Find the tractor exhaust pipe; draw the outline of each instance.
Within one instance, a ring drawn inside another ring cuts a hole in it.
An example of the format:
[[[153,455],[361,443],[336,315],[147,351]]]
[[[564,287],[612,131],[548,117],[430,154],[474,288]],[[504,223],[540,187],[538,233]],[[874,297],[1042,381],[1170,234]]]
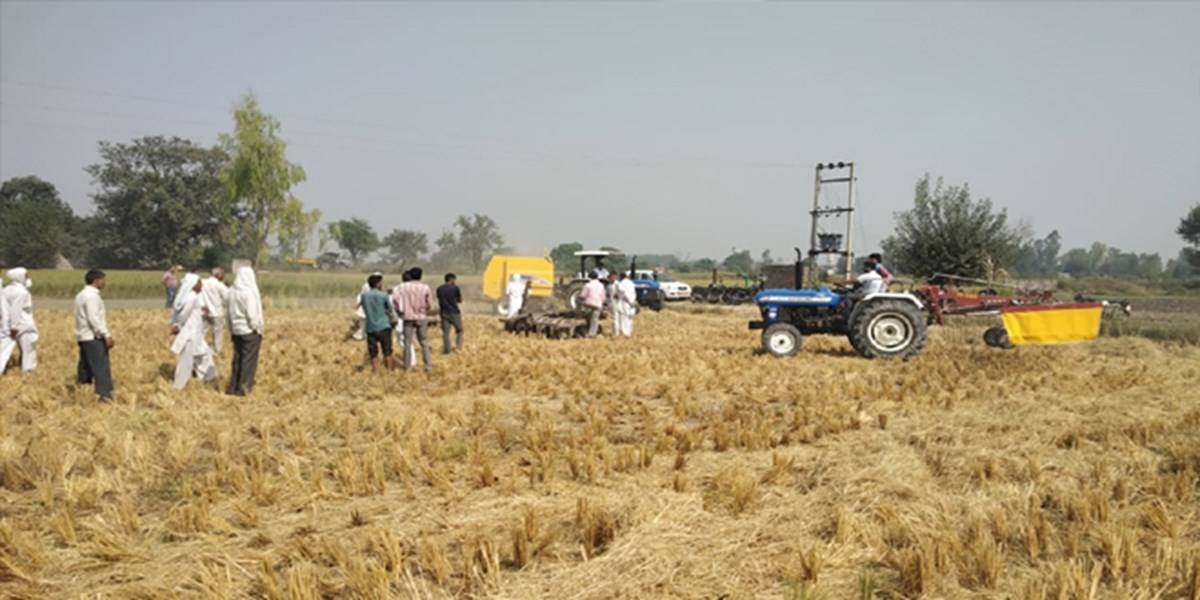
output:
[[[804,263],[803,254],[799,247],[794,248],[797,256],[794,267],[794,289],[798,290],[803,288]]]

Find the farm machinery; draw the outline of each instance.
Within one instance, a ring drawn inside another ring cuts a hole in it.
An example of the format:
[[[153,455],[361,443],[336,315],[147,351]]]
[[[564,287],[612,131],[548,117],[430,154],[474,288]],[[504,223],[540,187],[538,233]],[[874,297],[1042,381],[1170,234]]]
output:
[[[975,281],[948,275],[936,276],[928,285],[908,291],[894,292],[885,290],[867,293],[849,281],[853,259],[851,240],[854,204],[854,163],[817,164],[812,219],[812,239],[807,258],[814,268],[820,254],[838,254],[845,262],[847,283],[835,283],[818,288],[813,267],[809,269],[810,280],[805,284],[805,258],[798,248],[793,289],[764,289],[754,296],[762,319],[749,322],[750,330],[762,330],[762,347],[767,353],[782,357],[798,353],[803,335],[819,334],[846,335],[856,353],[867,358],[907,358],[918,354],[926,344],[929,324],[943,325],[946,316],[984,314],[1000,315],[1002,326],[988,328],[983,339],[990,347],[1007,348],[1017,345],[1073,342],[1096,338],[1105,311],[1118,306],[1127,314],[1131,311],[1128,303],[1078,297],[1071,303],[1058,302],[1050,292],[1018,290],[1016,294],[1003,296],[989,291],[977,294],[959,292],[953,281]],[[849,183],[848,203],[843,206],[822,206],[819,201],[822,184]],[[833,234],[819,231],[818,220],[829,216],[846,216],[846,234]],[[825,177],[826,172],[848,170],[845,176]]]

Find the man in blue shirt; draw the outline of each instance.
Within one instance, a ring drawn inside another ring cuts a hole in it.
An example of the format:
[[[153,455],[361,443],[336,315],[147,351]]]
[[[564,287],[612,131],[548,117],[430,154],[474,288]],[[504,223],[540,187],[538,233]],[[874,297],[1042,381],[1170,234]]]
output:
[[[365,326],[368,351],[373,372],[377,372],[378,368],[380,350],[382,350],[385,366],[389,370],[394,369],[392,337],[392,327],[397,318],[391,298],[382,288],[383,275],[373,274],[367,280],[369,289],[360,296],[360,303],[365,314]]]
[[[449,354],[454,350],[463,350],[463,327],[461,311],[462,296],[461,291],[456,284],[456,277],[454,273],[447,273],[444,278],[445,283],[436,290],[436,294],[439,305],[440,320],[443,337],[444,354]],[[450,330],[452,326],[456,333],[456,344],[452,350],[450,340]]]

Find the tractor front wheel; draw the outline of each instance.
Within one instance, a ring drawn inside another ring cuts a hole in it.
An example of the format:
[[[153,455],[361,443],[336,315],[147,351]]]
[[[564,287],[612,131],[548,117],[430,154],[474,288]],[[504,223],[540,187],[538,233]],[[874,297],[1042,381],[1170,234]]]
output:
[[[874,300],[859,308],[849,328],[850,341],[855,350],[864,358],[907,358],[921,352],[927,340],[927,330],[926,315],[911,303],[891,300]]]
[[[786,323],[775,323],[765,329],[762,336],[762,345],[765,352],[777,357],[785,357],[794,355],[800,350],[802,338],[800,331],[793,325]]]

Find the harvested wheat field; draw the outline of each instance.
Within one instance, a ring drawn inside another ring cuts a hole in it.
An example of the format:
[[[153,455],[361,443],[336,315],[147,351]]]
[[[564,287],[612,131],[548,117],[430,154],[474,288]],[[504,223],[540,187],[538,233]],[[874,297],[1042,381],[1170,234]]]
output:
[[[978,338],[983,326],[934,329],[927,352],[906,364],[857,359],[843,339],[810,337],[803,354],[787,361],[756,354],[757,336],[745,330],[748,311],[685,308],[641,316],[635,340],[554,341],[508,336],[491,317],[468,317],[468,351],[436,362],[434,374],[370,376],[359,343],[342,343],[342,315],[270,309],[259,386],[251,398],[235,399],[195,385],[181,394],[172,391],[164,311],[112,310],[117,404],[105,407],[71,383],[76,357],[68,312],[41,312],[42,364],[36,376],[0,378],[0,596],[19,598],[656,598],[1200,598],[1200,349],[1128,338],[1058,348],[986,349]]]

